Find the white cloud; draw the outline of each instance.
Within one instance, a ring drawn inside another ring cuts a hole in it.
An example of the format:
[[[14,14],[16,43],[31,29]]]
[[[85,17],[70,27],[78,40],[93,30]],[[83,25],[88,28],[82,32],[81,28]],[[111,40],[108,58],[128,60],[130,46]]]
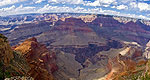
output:
[[[5,12],[11,11],[15,9],[15,6],[13,5],[10,7],[8,7],[0,9],[0,14],[7,13]]]
[[[117,0],[99,0],[100,3],[110,4],[116,1]]]
[[[15,9],[15,13],[16,12],[20,13],[18,12],[22,13],[27,12],[25,13],[30,12],[34,11],[33,12],[36,10],[34,10],[35,8],[36,7],[31,7],[29,6],[23,7],[23,5],[21,5]]]
[[[101,13],[102,11],[102,9],[100,8],[91,8],[85,9],[84,7],[80,7],[78,6],[74,8],[71,8],[67,6],[60,7],[58,6],[52,6],[48,4],[46,5],[42,8],[38,9],[37,12],[44,13],[49,12],[53,13],[54,12],[67,12],[80,13]]]
[[[138,7],[140,10],[141,11],[146,10],[150,10],[150,5],[146,3],[138,3]]]
[[[83,4],[85,2],[82,0],[48,0],[48,2],[63,3],[74,4]]]
[[[83,5],[92,6],[102,6],[107,7],[111,4],[117,4],[116,0],[96,0],[93,2],[88,2]]]
[[[121,10],[128,9],[128,6],[124,5],[120,5],[116,7],[117,9]]]
[[[90,2],[84,5],[91,6],[101,6],[99,1],[97,0],[93,2]]]
[[[57,0],[48,0],[49,3],[53,2],[57,3]]]
[[[132,2],[136,2],[136,0],[117,0],[117,2],[124,4]]]
[[[110,10],[103,10],[103,13],[101,14],[112,15],[119,15],[121,13],[116,11]]]
[[[18,7],[17,7],[13,5],[10,7],[0,9],[0,14],[1,16],[12,15],[20,14],[31,13],[36,11],[35,8],[36,7],[32,7],[26,6],[28,7],[23,7],[23,5],[21,5]]]
[[[35,3],[40,3],[46,0],[36,0]]]
[[[130,5],[129,6],[132,8],[137,8],[138,6],[136,2],[132,2],[128,4]]]
[[[38,13],[42,13],[51,12],[73,12],[74,11],[73,8],[71,8],[67,6],[60,7],[58,6],[52,6],[48,4],[43,7],[37,10]]]
[[[25,1],[27,0],[1,0],[0,2],[0,6],[3,6],[16,3]]]
[[[15,9],[15,8],[14,4],[13,6],[5,8],[3,8],[3,11],[10,11]]]
[[[83,5],[90,6],[100,6],[109,7],[111,3],[112,4],[116,4],[116,1],[115,3],[116,0],[96,0],[93,2],[88,2]]]

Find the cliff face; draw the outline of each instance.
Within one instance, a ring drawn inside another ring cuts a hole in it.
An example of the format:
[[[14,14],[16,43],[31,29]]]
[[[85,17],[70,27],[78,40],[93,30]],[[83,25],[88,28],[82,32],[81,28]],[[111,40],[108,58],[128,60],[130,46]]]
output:
[[[150,59],[150,40],[146,45],[145,52],[143,54],[144,57],[148,59]]]
[[[10,62],[10,60],[14,58],[13,53],[13,51],[10,46],[8,42],[6,37],[4,35],[0,34],[0,61],[5,62],[3,63],[8,65]]]
[[[21,60],[20,57],[21,56],[17,55],[17,53],[12,50],[9,44],[9,42],[8,42],[6,37],[1,34],[0,35],[0,79],[3,80],[6,78],[13,76],[18,76],[22,75],[26,73],[27,70],[28,72],[28,65],[25,63],[23,57]]]
[[[58,20],[55,24],[49,31],[45,32],[44,32],[40,35],[35,37],[40,41],[38,42],[46,43],[47,45],[47,46],[51,47],[52,44],[52,46],[67,45],[65,46],[70,45],[88,45],[89,42],[96,42],[101,43],[105,42],[105,39],[99,36],[90,28],[88,26],[85,22],[80,19],[74,18],[66,18],[66,20],[65,21],[59,20]]]
[[[54,52],[49,52],[47,48],[45,48],[47,47],[43,45],[38,43],[36,39],[37,38],[33,38],[26,40],[21,44],[17,46],[14,50],[20,52],[21,52],[21,53],[25,58],[27,62],[28,62],[31,69],[29,70],[28,74],[36,80],[52,80],[54,79],[52,75],[53,72],[57,70],[56,62],[55,61],[56,57]]]
[[[9,77],[18,76],[30,76],[34,78],[32,79],[39,80],[54,80],[54,78],[52,74],[54,72],[57,70],[57,66],[55,60],[56,59],[55,52],[49,52],[47,48],[43,45],[37,42],[36,38],[32,38],[27,40],[21,44],[17,46],[16,46],[12,48],[16,51],[15,52],[12,50],[8,42],[6,37],[1,34],[0,35],[0,58],[0,73],[4,73],[2,74],[4,75],[0,74],[0,79],[7,77],[7,79],[9,74]]]
[[[141,72],[142,73],[144,74],[145,70],[146,72],[145,67],[147,66],[145,66],[147,62],[142,56],[143,53],[141,48],[139,47],[131,46],[133,47],[129,46],[132,47],[128,49],[130,50],[124,51],[125,50],[127,49],[123,49],[116,57],[110,59],[111,61],[110,60],[111,67],[111,71],[107,74],[106,79],[109,80],[109,79],[116,80],[121,80],[119,79],[124,80],[132,79],[131,75],[132,76],[135,74],[141,73],[140,72],[140,70],[144,69],[143,70],[143,72]],[[122,52],[124,52],[125,55],[122,55]],[[142,74],[138,74],[140,75]]]
[[[116,20],[111,17],[99,16],[101,17],[96,18],[93,22],[89,23],[88,23],[91,28],[100,36],[102,36],[106,38],[111,38],[127,41],[136,42],[143,46],[144,45],[148,42],[149,38],[148,38],[150,31],[149,26],[144,24],[138,20],[134,22],[132,20],[127,22],[128,23],[124,23],[117,21],[119,20]],[[128,19],[127,17],[126,19]]]
[[[25,16],[25,20],[30,21],[31,19],[31,22],[29,23],[23,24],[25,23],[9,25],[8,24],[4,25],[1,26],[0,30],[7,36],[10,41],[11,45],[15,45],[19,43],[20,41],[30,37],[35,37],[41,42],[45,44],[49,45],[52,43],[55,45],[61,45],[62,43],[66,45],[72,45],[72,43],[84,45],[86,44],[86,46],[88,42],[103,42],[100,40],[113,39],[111,38],[127,41],[132,41],[140,43],[142,45],[144,45],[148,42],[149,38],[150,34],[149,36],[150,30],[149,25],[148,25],[143,22],[148,22],[150,21],[140,20],[124,17],[117,17],[100,15],[86,15],[74,14],[76,15],[70,14],[66,15],[64,14],[60,15],[54,14],[51,15],[47,14],[43,14],[43,15]],[[72,38],[74,38],[72,42],[69,38],[69,41],[66,41],[66,39],[61,40],[61,37]],[[66,20],[61,20],[61,18],[63,18]],[[18,34],[18,33],[22,33],[23,34]],[[4,19],[6,22],[7,20],[6,18],[6,20]],[[24,17],[23,20],[24,22]],[[76,41],[75,39],[76,36]]]

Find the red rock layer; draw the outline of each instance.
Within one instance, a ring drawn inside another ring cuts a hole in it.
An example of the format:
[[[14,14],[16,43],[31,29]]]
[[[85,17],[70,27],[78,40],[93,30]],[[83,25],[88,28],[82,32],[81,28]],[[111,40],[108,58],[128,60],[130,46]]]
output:
[[[29,39],[25,41],[21,44],[15,48],[15,50],[21,52],[22,54],[26,59],[26,61],[30,64],[31,70],[27,73],[36,80],[52,80],[54,79],[52,73],[57,70],[57,66],[55,62],[56,56],[55,58],[55,53],[53,52],[49,52],[45,45],[43,45],[37,42],[36,38],[33,38]]]

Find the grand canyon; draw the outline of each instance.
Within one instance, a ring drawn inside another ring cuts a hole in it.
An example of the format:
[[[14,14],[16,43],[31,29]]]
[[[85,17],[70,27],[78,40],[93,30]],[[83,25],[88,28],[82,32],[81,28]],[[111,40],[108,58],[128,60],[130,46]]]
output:
[[[74,13],[46,13],[42,14],[29,14],[13,15],[2,17],[0,17],[0,76],[0,80],[54,80],[150,80],[150,26],[150,21],[148,20],[128,17],[110,15],[98,14]]]

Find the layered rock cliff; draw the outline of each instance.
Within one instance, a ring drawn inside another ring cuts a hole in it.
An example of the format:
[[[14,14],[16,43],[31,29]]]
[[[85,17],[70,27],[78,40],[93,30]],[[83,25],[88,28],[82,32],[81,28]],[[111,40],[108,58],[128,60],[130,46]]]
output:
[[[4,35],[0,34],[0,61],[1,61],[5,64],[9,64],[10,60],[14,58],[13,53],[13,51],[10,46],[8,42],[6,37]]]
[[[88,42],[99,42],[100,40],[111,39],[116,39],[133,42],[133,41],[138,43],[142,45],[144,45],[148,42],[149,38],[150,34],[149,36],[150,30],[149,25],[148,25],[143,22],[148,22],[150,21],[141,20],[125,17],[110,16],[104,15],[96,15],[76,14],[60,14],[62,15],[56,14],[45,14],[41,15],[36,15],[32,16],[34,19],[36,20],[30,23],[15,24],[11,25],[5,24],[7,25],[1,25],[0,31],[1,30],[3,31],[0,33],[4,33],[7,36],[10,41],[11,45],[15,45],[19,43],[21,41],[26,39],[27,38],[36,36],[40,42],[41,42],[48,45],[52,43],[55,44],[58,42],[60,42],[56,45],[61,44],[60,41],[62,36],[67,38],[69,37],[73,38],[78,37],[76,38],[80,41],[76,42],[76,44],[79,43],[79,44],[84,43],[84,44]],[[69,42],[71,43],[71,39],[70,41],[66,41],[66,39],[62,41],[65,45],[65,43],[68,45],[70,44],[68,43],[65,42]],[[27,19],[32,17],[31,16],[32,15],[28,15],[28,17],[25,16]],[[4,18],[4,22],[8,20]],[[61,18],[63,18],[66,20],[61,20]],[[17,33],[23,33],[21,34],[17,35],[19,34]],[[12,17],[15,18],[15,17],[16,16]],[[83,36],[83,37],[81,36],[82,34]]]
[[[8,41],[7,42],[7,38],[1,34],[0,35],[0,79],[3,80],[7,77],[15,76],[19,76],[25,74],[28,69],[28,66],[23,58],[21,60],[20,58],[21,56],[17,54],[19,53],[14,52],[11,48]],[[20,65],[21,64],[23,65]]]
[[[47,48],[45,48],[47,47],[37,42],[36,38],[31,38],[27,40],[26,40],[21,44],[17,46],[16,47],[14,50],[22,53],[20,54],[23,55],[28,63],[29,63],[30,68],[31,68],[28,72],[28,74],[36,80],[54,80],[54,78],[52,74],[53,72],[57,70],[57,66],[55,61],[56,57],[54,52],[49,52]]]
[[[8,78],[8,77],[21,76],[29,76],[36,80],[54,80],[54,78],[52,74],[54,72],[57,70],[57,67],[55,59],[56,59],[55,52],[49,52],[49,50],[43,45],[37,42],[36,38],[32,38],[25,41],[21,44],[14,47],[13,46],[14,52],[11,48],[8,42],[6,37],[1,34],[0,35],[0,58],[1,56],[0,61],[0,79]]]

